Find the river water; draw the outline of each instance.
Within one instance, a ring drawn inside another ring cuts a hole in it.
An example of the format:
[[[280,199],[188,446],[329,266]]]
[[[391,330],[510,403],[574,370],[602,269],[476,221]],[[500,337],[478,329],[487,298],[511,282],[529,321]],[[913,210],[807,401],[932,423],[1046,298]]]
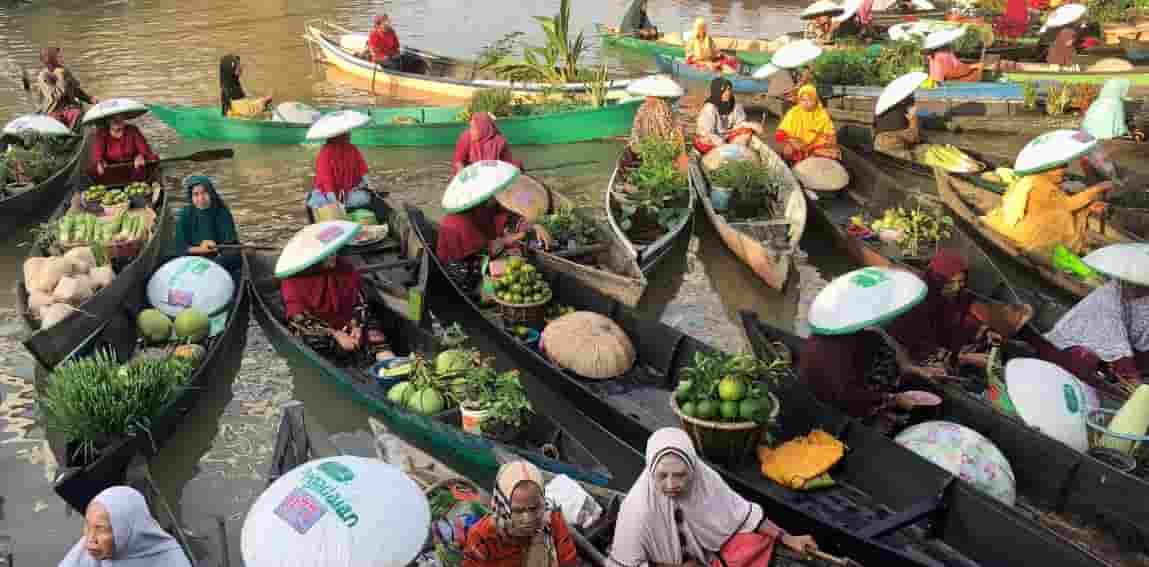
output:
[[[38,49],[52,44],[63,48],[65,61],[90,93],[101,98],[130,97],[152,102],[209,105],[218,104],[217,70],[219,57],[232,52],[243,56],[248,94],[273,93],[278,101],[297,100],[318,105],[400,105],[431,101],[410,93],[375,98],[343,83],[312,62],[302,35],[304,23],[317,17],[365,31],[375,13],[389,11],[403,43],[465,58],[508,32],[518,30],[537,42],[539,34],[531,16],[553,14],[558,0],[478,3],[444,0],[250,0],[244,3],[215,0],[35,0],[30,4],[0,0],[0,120],[32,110],[18,79],[21,67],[36,69]],[[253,326],[243,367],[235,380],[217,380],[153,464],[153,473],[166,497],[178,505],[184,522],[201,537],[207,565],[220,563],[214,517],[225,518],[234,565],[244,510],[263,485],[280,403],[298,398],[330,432],[352,431],[366,427],[366,412],[311,375],[289,369]],[[737,309],[752,309],[782,326],[802,328],[802,310],[825,281],[844,270],[824,234],[807,230],[797,271],[784,294],[767,289],[729,253],[703,219],[682,260],[667,262],[654,276],[642,310],[722,348],[737,350],[745,345],[734,319]],[[55,564],[80,534],[80,525],[49,489],[55,466],[35,414],[30,362],[17,343],[20,330],[9,310],[0,329],[0,394],[0,496],[0,533],[12,536],[17,566]],[[303,223],[300,198],[309,185],[316,146],[238,146],[234,160],[174,169],[172,176],[201,172],[214,176],[247,241],[280,242]],[[767,37],[798,28],[802,1],[650,0],[650,15],[664,30],[687,29],[695,16],[706,16],[714,34]],[[373,186],[388,189],[394,198],[434,209],[449,178],[450,148],[389,149],[365,148]],[[590,159],[596,164],[557,170],[542,179],[580,203],[598,203],[621,145],[616,140],[554,147],[515,147],[516,156],[534,166]],[[600,52],[592,23],[619,21],[627,0],[575,0],[572,12],[576,24],[587,32],[592,59],[602,58],[617,75],[654,70],[651,59]],[[222,145],[214,142],[185,141],[152,117],[137,120],[155,149],[168,156]],[[14,306],[12,290],[25,252],[19,237],[0,244],[0,268],[12,284],[0,286],[0,305]],[[1012,153],[1025,141],[1003,137],[992,140],[994,153]],[[695,104],[705,85],[689,85]]]

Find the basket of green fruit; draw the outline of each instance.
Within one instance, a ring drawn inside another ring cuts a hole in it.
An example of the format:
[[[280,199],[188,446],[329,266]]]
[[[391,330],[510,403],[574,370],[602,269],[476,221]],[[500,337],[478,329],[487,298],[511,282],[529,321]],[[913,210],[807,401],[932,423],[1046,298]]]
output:
[[[80,201],[83,209],[92,212],[99,215],[103,210],[102,202],[108,190],[106,186],[102,185],[93,185],[81,193],[81,197]]]
[[[508,259],[502,273],[496,276],[488,275],[488,288],[494,300],[500,307],[500,312],[505,322],[510,325],[524,325],[534,327],[541,326],[545,320],[546,307],[553,295],[549,286],[534,266],[524,261],[521,257],[515,256]]]
[[[152,188],[149,184],[141,182],[133,182],[122,190],[127,196],[131,208],[142,208],[150,205],[153,192]]]
[[[103,195],[100,201],[103,211],[103,216],[114,216],[128,209],[130,205],[128,196],[122,189],[109,189]]]

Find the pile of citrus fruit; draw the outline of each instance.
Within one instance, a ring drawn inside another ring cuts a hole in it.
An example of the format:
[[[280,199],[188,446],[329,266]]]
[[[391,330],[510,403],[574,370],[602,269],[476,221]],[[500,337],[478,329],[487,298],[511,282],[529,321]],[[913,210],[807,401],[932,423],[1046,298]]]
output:
[[[535,304],[550,300],[552,293],[550,287],[533,265],[524,262],[521,257],[515,256],[509,259],[504,273],[492,281],[497,297],[503,302],[514,305]]]

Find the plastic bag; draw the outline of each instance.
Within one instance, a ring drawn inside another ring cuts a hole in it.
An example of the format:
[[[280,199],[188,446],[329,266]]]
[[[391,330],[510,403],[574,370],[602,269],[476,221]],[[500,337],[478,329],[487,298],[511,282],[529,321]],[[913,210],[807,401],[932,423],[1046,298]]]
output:
[[[566,522],[570,525],[582,528],[589,528],[600,518],[603,512],[602,508],[594,498],[574,480],[565,475],[558,475],[547,484],[545,491],[546,497],[557,505],[561,511]]]

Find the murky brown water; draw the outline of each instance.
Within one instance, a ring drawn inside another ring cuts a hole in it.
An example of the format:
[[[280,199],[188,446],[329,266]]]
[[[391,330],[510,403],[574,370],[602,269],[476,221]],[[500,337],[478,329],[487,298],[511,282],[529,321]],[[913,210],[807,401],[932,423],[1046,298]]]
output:
[[[464,58],[508,31],[521,30],[538,37],[531,15],[550,15],[558,0],[479,4],[446,0],[250,0],[244,3],[215,0],[36,0],[31,5],[0,2],[0,121],[33,108],[18,82],[20,67],[35,68],[40,46],[63,46],[67,63],[88,91],[104,99],[118,96],[182,104],[217,104],[217,59],[230,52],[244,57],[246,86],[250,93],[274,93],[277,99],[337,106],[430,102],[419,98],[375,98],[327,78],[325,71],[311,63],[302,34],[305,21],[321,17],[363,30],[376,12],[389,11],[403,42]],[[234,380],[214,383],[154,464],[154,472],[169,499],[181,502],[183,519],[200,535],[215,534],[214,516],[223,516],[232,535],[232,557],[238,556],[238,531],[245,508],[262,486],[280,404],[295,397],[333,433],[365,427],[366,413],[316,378],[296,371],[294,378],[254,327],[244,367]],[[725,349],[741,349],[743,340],[733,320],[738,309],[751,309],[787,327],[794,323],[826,278],[841,272],[826,235],[808,231],[797,271],[784,295],[769,290],[731,255],[701,216],[687,255],[658,269],[643,310]],[[65,518],[64,507],[49,488],[55,466],[36,422],[29,361],[17,344],[0,351],[4,371],[0,377],[0,472],[4,505],[0,529],[14,535],[16,566],[56,563],[80,533],[77,517]],[[177,167],[172,175],[204,172],[215,177],[247,241],[279,241],[302,223],[300,200],[310,180],[316,147],[238,145],[235,160],[198,167]],[[698,14],[711,20],[714,33],[766,37],[797,28],[802,1],[651,0],[650,15],[664,30],[685,29]],[[448,180],[451,148],[366,149],[373,184],[410,203],[435,206]],[[550,147],[518,147],[515,154],[534,166],[592,159],[596,164],[559,170],[542,179],[581,203],[597,203],[621,146],[616,141]],[[602,57],[614,72],[635,74],[654,69],[651,59],[599,52],[591,23],[618,21],[628,0],[576,0],[573,10],[576,23],[587,31],[593,57]],[[153,118],[138,120],[155,149],[170,156],[224,144],[184,140]],[[0,245],[0,271],[14,284],[24,252],[15,238]],[[1001,138],[993,141],[1007,154],[1024,141]],[[19,329],[9,325],[0,330],[4,343],[11,346]],[[0,305],[14,304],[11,285],[0,286]],[[211,552],[214,540],[203,544]]]

